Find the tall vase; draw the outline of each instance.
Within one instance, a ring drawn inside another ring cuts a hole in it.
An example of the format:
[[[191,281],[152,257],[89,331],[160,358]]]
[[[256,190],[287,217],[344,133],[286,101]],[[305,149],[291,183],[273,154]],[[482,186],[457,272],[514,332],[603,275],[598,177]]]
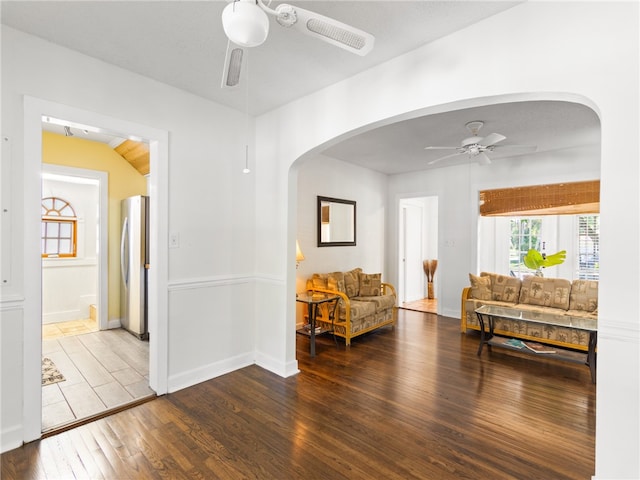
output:
[[[434,299],[433,279],[437,268],[438,261],[435,259],[428,260],[423,260],[423,267],[427,280],[427,299]]]
[[[433,282],[428,282],[427,285],[427,298],[430,299],[434,299],[434,291]]]

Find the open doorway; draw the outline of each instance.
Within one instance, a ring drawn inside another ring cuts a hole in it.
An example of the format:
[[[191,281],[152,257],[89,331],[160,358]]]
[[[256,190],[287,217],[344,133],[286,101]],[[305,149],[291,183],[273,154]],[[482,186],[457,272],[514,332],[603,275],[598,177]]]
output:
[[[80,125],[95,125],[98,130],[117,135],[121,132],[130,132],[132,135],[149,143],[151,176],[149,180],[149,191],[154,206],[150,214],[150,221],[149,316],[149,352],[147,356],[149,367],[148,378],[149,386],[159,395],[168,391],[168,313],[168,269],[166,260],[168,255],[168,244],[158,240],[168,237],[168,132],[143,125],[56,103],[25,96],[24,107],[24,142],[25,184],[23,197],[25,216],[25,275],[30,278],[39,279],[42,273],[41,244],[41,212],[42,196],[41,187],[43,134],[41,121],[49,116],[68,120]],[[25,285],[25,310],[23,358],[24,369],[23,442],[29,442],[42,437],[42,286],[39,280]]]
[[[42,339],[43,384],[42,389],[42,432],[48,433],[156,395],[149,387],[149,345],[145,335],[134,338],[121,329],[120,260],[120,198],[128,195],[146,195],[149,169],[148,144],[146,161],[137,156],[137,166],[133,166],[118,148],[126,139],[95,132],[95,128],[74,123],[72,127],[64,121],[46,117],[43,123],[42,178]],[[139,299],[145,313],[147,309],[146,295]]]
[[[398,288],[399,304],[403,308],[431,313],[437,313],[437,285],[433,274],[437,271],[438,225],[438,198],[434,196],[400,199],[399,210],[399,275]],[[430,268],[429,275],[425,266],[425,261],[430,261]]]

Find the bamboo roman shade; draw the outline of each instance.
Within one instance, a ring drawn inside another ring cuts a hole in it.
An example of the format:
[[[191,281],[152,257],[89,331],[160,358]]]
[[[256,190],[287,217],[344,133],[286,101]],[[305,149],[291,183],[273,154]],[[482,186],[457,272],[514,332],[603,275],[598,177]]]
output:
[[[519,216],[573,214],[599,214],[600,180],[589,181],[497,189],[480,191],[479,197],[480,203],[480,215],[485,216]]]

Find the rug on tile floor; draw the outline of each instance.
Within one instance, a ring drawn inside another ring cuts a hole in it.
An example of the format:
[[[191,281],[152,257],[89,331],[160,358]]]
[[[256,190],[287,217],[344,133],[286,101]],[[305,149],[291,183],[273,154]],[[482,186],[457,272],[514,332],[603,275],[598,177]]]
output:
[[[43,356],[42,363],[42,385],[44,386],[64,381],[66,380],[51,359]]]

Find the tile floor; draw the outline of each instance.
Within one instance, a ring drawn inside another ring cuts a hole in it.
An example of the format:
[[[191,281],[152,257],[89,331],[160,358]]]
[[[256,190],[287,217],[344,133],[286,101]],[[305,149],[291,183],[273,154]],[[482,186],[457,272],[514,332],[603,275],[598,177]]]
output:
[[[65,377],[65,381],[42,387],[43,399],[42,424],[43,432],[83,419],[147,396],[156,394],[148,387],[149,342],[138,339],[121,328],[103,331],[92,331],[90,325],[58,325],[59,332],[55,332],[50,325],[43,326],[43,355],[51,359]],[[45,334],[45,328],[50,331]]]
[[[67,336],[71,336],[98,331],[98,325],[96,320],[90,318],[88,319],[76,320],[43,325],[42,339],[45,340]]]

